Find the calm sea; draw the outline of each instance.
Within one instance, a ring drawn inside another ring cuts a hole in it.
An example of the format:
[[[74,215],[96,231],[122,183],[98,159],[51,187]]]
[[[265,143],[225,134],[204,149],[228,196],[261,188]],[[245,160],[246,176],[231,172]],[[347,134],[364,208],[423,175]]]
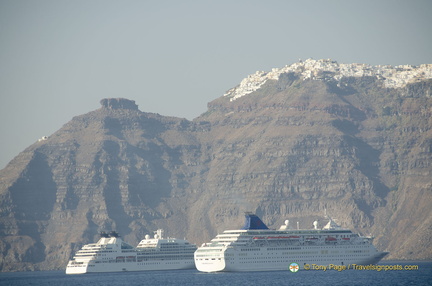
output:
[[[403,286],[408,285],[418,286],[423,285],[432,285],[432,262],[387,261],[379,265],[399,265],[403,267],[418,268],[413,270],[345,270],[341,271],[331,270],[324,271],[320,270],[302,270],[295,273],[288,271],[258,272],[214,273],[203,273],[193,270],[133,272],[110,273],[75,275],[67,275],[62,271],[21,272],[7,273],[0,273],[0,285],[20,286],[29,285],[77,286],[81,285],[85,286],[148,285],[154,286],[159,285],[228,285],[232,286],[243,285],[336,285],[399,285]]]

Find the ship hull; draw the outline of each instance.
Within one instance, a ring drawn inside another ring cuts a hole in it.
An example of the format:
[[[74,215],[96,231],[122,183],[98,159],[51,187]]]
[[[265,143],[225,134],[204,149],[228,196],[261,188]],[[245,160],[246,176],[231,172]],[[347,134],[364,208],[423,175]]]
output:
[[[314,229],[290,229],[288,219],[279,230],[271,230],[264,224],[258,216],[252,213],[245,213],[246,220],[243,229],[227,230],[217,236],[208,243],[205,243],[195,251],[194,256],[195,265],[198,270],[204,272],[235,271],[265,271],[311,269],[333,269],[341,271],[357,265],[377,264],[388,252],[378,252],[372,243],[373,237],[356,234],[350,230],[341,228],[334,220],[329,217],[329,222],[322,229],[318,229],[318,221],[313,222]]]
[[[305,247],[290,255],[288,251],[263,248],[256,251],[241,251],[241,249],[226,249],[220,257],[216,258],[209,258],[195,259],[195,265],[198,270],[204,272],[226,272],[249,271],[272,271],[289,270],[289,265],[294,262],[298,264],[300,269],[304,269],[304,265],[308,265],[311,267],[334,265],[335,270],[345,267],[345,269],[352,268],[352,264],[361,265],[377,264],[382,258],[388,254],[387,252],[377,252],[373,246],[363,247],[364,253],[359,252],[353,255],[346,255],[359,250],[358,248],[344,247]],[[331,252],[338,253],[337,255],[330,255]]]
[[[174,270],[193,269],[195,268],[193,261],[189,260],[185,261],[179,260],[173,261],[158,261],[136,262],[127,262],[105,263],[96,263],[92,262],[81,264],[74,265],[70,261],[66,269],[66,274],[79,274],[92,273],[115,272],[142,271],[170,270]]]

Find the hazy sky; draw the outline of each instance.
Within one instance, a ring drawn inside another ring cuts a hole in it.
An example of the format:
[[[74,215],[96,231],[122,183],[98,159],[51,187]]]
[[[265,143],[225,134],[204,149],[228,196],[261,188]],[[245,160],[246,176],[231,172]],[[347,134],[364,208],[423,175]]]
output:
[[[121,97],[135,100],[141,111],[192,119],[205,112],[207,103],[223,95],[225,91],[235,86],[246,76],[258,70],[269,70],[309,58],[319,59],[330,58],[342,63],[388,64],[392,65],[432,63],[432,0],[376,1],[332,1],[246,0],[184,1],[144,0],[139,1],[117,0],[0,0],[0,170],[15,156],[43,136],[49,136],[75,116],[97,109],[102,98]]]

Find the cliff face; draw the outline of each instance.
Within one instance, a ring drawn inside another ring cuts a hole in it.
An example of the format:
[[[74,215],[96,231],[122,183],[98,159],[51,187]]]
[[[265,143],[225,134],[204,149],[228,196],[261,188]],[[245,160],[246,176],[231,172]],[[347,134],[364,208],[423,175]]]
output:
[[[286,218],[304,228],[311,228],[314,220],[324,224],[323,215],[325,210],[344,226],[376,237],[375,243],[379,249],[391,252],[390,259],[431,259],[432,159],[432,80],[418,74],[416,69],[402,68],[404,84],[398,85],[401,75],[389,73],[390,68],[385,69],[387,78],[370,69],[360,75],[327,61],[315,61],[251,76],[224,96],[209,103],[208,111],[192,121],[141,112],[133,101],[122,99],[103,99],[101,109],[76,117],[47,139],[31,145],[0,171],[0,266],[3,271],[39,269],[63,269],[71,255],[85,243],[95,241],[100,230],[118,230],[130,244],[137,244],[144,236],[157,228],[164,228],[169,236],[186,237],[191,241],[200,244],[212,238],[217,232],[242,226],[243,211],[255,211],[271,227],[278,227]]]

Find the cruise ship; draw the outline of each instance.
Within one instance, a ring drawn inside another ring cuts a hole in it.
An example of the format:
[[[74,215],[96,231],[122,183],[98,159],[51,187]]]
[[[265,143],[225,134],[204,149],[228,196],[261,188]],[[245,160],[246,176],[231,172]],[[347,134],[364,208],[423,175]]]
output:
[[[244,227],[238,230],[227,230],[217,236],[208,243],[205,243],[195,251],[194,258],[196,267],[199,271],[206,272],[231,271],[263,271],[288,270],[289,265],[294,262],[302,269],[313,264],[323,266],[332,264],[346,267],[351,264],[366,265],[378,263],[389,252],[379,252],[372,244],[373,237],[367,236],[362,236],[340,226],[328,216],[329,221],[322,229],[318,229],[318,222],[314,221],[314,229],[290,229],[288,220],[277,230],[270,230],[259,217],[251,213],[246,213],[246,221]]]
[[[149,270],[165,270],[186,269],[195,268],[194,261],[194,253],[197,247],[186,240],[171,238],[163,238],[163,229],[158,229],[153,238],[146,234],[145,239],[141,240],[137,247],[132,246],[123,241],[121,237],[115,232],[106,233],[102,232],[99,241],[96,243],[84,245],[67,264],[66,270],[66,274],[80,274],[98,272],[144,271]]]

